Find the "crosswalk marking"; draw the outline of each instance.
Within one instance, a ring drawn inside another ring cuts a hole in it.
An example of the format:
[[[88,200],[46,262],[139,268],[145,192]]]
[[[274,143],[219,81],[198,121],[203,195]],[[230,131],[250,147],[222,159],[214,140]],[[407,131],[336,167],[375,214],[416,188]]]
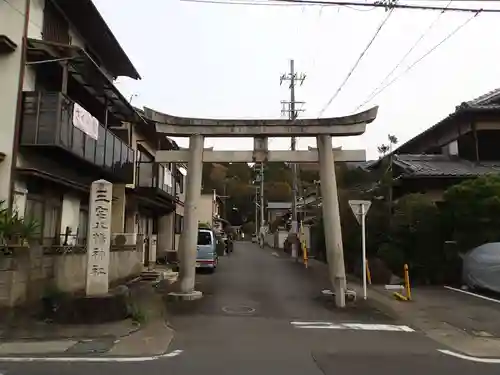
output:
[[[374,324],[362,323],[336,323],[321,321],[292,321],[291,323],[295,328],[304,329],[325,329],[348,330],[355,330],[378,331],[407,332],[414,332],[413,329],[405,325]]]

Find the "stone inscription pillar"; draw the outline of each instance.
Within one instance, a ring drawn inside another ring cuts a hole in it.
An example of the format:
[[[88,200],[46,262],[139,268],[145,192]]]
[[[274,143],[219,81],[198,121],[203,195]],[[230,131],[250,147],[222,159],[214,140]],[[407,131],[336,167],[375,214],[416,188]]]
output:
[[[108,293],[109,283],[109,269],[110,257],[111,235],[112,197],[112,183],[105,180],[99,180],[92,183],[89,206],[89,228],[87,242],[87,262],[86,285],[86,296],[93,296],[104,295]]]

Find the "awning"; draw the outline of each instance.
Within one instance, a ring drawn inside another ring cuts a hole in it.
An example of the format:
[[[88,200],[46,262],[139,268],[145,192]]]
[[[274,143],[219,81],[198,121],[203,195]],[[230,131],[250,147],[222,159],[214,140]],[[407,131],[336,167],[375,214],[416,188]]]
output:
[[[96,98],[104,105],[106,100],[108,103],[108,109],[117,119],[127,122],[145,122],[145,120],[126,99],[114,85],[108,76],[94,61],[85,50],[77,46],[69,45],[35,39],[28,39],[27,54],[27,65],[58,63],[68,62],[68,68],[69,74],[82,84],[89,93]]]
[[[19,175],[22,175],[36,177],[44,180],[53,182],[57,184],[63,185],[72,189],[78,190],[84,192],[90,192],[90,185],[85,185],[72,180],[67,179],[59,175],[57,175],[41,170],[34,168],[17,168],[16,170]]]

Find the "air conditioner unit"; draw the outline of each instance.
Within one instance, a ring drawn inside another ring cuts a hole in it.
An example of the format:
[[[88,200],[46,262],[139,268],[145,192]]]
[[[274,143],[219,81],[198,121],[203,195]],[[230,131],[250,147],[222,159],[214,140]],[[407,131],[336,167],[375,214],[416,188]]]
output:
[[[116,233],[112,234],[112,239],[111,241],[113,246],[135,246],[137,243],[137,233]]]

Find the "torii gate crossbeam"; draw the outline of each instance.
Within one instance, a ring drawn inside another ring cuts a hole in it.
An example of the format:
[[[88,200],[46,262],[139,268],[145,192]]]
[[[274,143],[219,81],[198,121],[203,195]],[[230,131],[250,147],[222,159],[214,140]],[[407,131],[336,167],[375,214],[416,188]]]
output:
[[[224,162],[245,163],[255,162],[258,157],[253,150],[243,151],[218,151],[204,149],[203,154],[203,162],[207,163],[220,163]],[[317,150],[299,151],[271,150],[267,152],[266,162],[273,162],[308,163],[319,163],[319,154]],[[156,161],[163,163],[185,163],[189,162],[190,150],[178,150],[174,151],[156,151]],[[338,162],[355,161],[366,161],[366,154],[365,150],[333,150],[334,159]]]
[[[335,291],[336,306],[345,307],[346,281],[338,197],[334,162],[340,160],[359,161],[360,157],[359,150],[343,151],[332,149],[332,136],[350,136],[364,134],[367,124],[375,120],[378,110],[378,106],[361,113],[343,117],[316,119],[282,120],[233,120],[182,118],[161,113],[144,107],[145,116],[156,123],[156,132],[168,136],[190,136],[189,151],[160,151],[157,155],[157,162],[187,162],[188,166],[184,212],[184,229],[181,235],[179,252],[180,266],[180,292],[172,294],[182,299],[195,299],[201,297],[201,292],[195,291],[196,254],[198,221],[197,208],[201,193],[203,161],[248,161],[259,162],[281,160],[290,157],[285,161],[310,162],[319,161],[320,168],[321,191],[323,199],[322,206],[326,248],[330,279]],[[281,152],[268,150],[267,137],[291,137],[290,136],[317,137],[317,150]],[[204,151],[204,137],[254,137],[254,151]]]

